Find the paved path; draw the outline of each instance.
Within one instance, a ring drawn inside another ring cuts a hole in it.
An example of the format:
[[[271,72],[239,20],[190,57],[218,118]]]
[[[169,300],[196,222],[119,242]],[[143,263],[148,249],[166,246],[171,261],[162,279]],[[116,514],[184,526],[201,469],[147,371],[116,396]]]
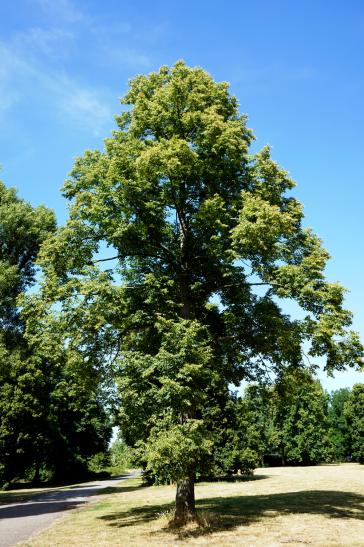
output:
[[[89,496],[95,495],[99,491],[110,486],[114,486],[121,481],[137,475],[135,474],[130,474],[125,476],[104,480],[86,483],[62,490],[56,490],[43,494],[38,494],[24,502],[18,502],[4,505],[0,505],[0,547],[9,547],[28,539],[34,534],[48,527],[68,510],[75,508],[87,502]]]

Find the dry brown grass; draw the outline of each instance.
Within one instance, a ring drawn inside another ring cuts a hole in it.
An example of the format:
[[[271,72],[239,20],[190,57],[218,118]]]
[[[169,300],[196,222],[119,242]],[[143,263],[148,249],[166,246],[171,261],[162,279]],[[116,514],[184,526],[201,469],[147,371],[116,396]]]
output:
[[[83,508],[73,511],[51,528],[25,544],[30,547],[71,546],[88,547],[157,545],[161,546],[194,545],[292,546],[311,545],[326,547],[335,546],[364,546],[364,466],[353,464],[343,464],[302,468],[269,468],[256,470],[253,480],[231,483],[206,483],[197,485],[196,494],[199,517],[198,523],[192,523],[181,530],[170,526],[172,504],[175,492],[172,486],[140,488],[138,480],[134,479],[120,484]]]

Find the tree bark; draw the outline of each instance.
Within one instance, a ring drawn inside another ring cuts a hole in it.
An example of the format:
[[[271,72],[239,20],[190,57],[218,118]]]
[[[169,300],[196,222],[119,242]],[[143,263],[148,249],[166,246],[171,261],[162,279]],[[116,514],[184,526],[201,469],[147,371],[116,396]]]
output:
[[[180,285],[182,301],[182,318],[188,321],[191,317],[191,297],[189,281],[189,274],[190,270],[189,265],[188,228],[184,214],[176,203],[176,209],[180,227],[181,241]],[[195,473],[191,472],[189,477],[177,481],[175,508],[174,523],[179,526],[183,525],[188,522],[196,519],[195,496],[194,484],[195,482]],[[183,184],[183,186],[183,192],[185,189]]]
[[[177,481],[176,499],[176,503],[174,520],[177,525],[182,525],[190,521],[195,519],[196,515],[195,503],[194,482],[194,476],[189,477],[189,478]]]

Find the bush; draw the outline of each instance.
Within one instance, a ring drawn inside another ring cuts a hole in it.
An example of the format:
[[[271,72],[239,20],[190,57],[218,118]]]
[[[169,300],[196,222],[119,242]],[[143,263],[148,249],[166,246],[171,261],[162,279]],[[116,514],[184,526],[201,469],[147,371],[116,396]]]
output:
[[[98,473],[103,471],[110,466],[110,453],[100,452],[88,458],[88,467],[89,471]]]

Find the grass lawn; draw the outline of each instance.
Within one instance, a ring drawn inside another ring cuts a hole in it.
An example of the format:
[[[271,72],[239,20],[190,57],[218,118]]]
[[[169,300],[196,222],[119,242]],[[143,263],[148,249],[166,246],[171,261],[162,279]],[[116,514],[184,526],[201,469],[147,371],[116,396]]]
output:
[[[343,545],[352,547],[364,545],[364,467],[356,464],[343,464],[312,467],[257,469],[252,480],[237,482],[204,483],[196,486],[196,497],[201,523],[190,525],[181,531],[168,526],[176,488],[170,486],[154,487],[141,487],[139,479],[132,479],[108,490],[85,506],[70,513],[49,529],[23,545],[35,547],[101,546],[157,545],[161,546],[184,545],[209,545],[278,546],[319,545],[324,547]]]

